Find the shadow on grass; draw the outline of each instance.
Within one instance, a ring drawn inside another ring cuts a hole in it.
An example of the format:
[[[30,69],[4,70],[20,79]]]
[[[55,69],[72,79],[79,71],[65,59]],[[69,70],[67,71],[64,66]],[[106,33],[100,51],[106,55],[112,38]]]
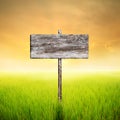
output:
[[[56,116],[55,120],[64,120],[64,117],[62,104],[61,102],[58,102],[56,109]]]

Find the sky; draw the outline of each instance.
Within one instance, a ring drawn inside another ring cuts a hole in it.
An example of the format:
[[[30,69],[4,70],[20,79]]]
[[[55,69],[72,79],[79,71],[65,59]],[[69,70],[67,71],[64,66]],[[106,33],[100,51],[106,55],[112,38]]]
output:
[[[77,59],[73,60],[69,59],[63,60],[63,69],[68,70],[119,70],[120,68],[120,20],[120,0],[0,0],[0,71],[43,71],[49,70],[53,71],[57,69],[57,59],[48,60],[50,59],[30,59],[30,34],[57,34],[58,29],[61,29],[63,34],[89,34],[89,59]]]

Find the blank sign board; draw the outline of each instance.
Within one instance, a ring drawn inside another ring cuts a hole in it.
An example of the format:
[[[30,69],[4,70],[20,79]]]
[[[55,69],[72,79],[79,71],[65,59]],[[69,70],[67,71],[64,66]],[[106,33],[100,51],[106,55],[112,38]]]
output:
[[[56,59],[60,58],[71,59],[78,58],[83,59],[87,59],[88,57],[88,35],[86,34],[55,34],[33,34],[31,35],[30,36],[30,56],[31,58],[35,58],[42,59],[40,58]]]

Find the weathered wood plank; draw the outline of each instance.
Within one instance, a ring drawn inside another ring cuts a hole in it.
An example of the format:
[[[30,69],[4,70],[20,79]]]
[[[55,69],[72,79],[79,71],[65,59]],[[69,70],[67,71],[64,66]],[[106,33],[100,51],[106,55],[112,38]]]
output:
[[[34,34],[30,35],[30,54],[31,58],[62,58],[81,58],[85,59],[88,58],[88,35],[86,34],[75,34],[77,35],[69,34],[61,34],[63,35],[57,34]]]

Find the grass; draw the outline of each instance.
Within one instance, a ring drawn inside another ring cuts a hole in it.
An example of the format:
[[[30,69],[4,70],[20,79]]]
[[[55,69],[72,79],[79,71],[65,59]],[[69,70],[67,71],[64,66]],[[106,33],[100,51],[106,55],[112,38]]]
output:
[[[0,76],[0,120],[120,120],[120,72],[106,72],[104,73],[92,73],[70,74],[63,74],[63,99],[61,103],[58,103],[57,92],[57,75],[55,75],[51,73],[46,76],[46,74],[38,73],[40,74],[5,74],[1,73]]]

